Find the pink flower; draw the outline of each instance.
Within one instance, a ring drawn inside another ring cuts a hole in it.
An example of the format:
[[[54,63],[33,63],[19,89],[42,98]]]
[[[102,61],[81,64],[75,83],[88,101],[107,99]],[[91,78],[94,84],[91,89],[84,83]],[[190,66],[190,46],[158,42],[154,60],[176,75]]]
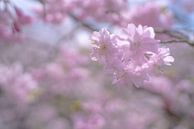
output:
[[[116,37],[113,35],[109,33],[111,32],[107,31],[109,30],[103,29],[99,32],[94,32],[92,36],[93,43],[93,47],[92,60],[96,61],[99,60],[102,62],[106,62],[108,60],[106,59],[111,59],[111,56],[115,54],[117,50]]]
[[[102,129],[105,124],[105,120],[101,115],[97,114],[91,114],[87,117],[83,116],[78,117],[75,121],[75,129]]]
[[[125,21],[134,23],[135,25],[139,25],[139,24],[148,26],[157,27],[162,27],[166,28],[171,27],[171,26],[173,22],[173,18],[172,14],[168,11],[166,10],[164,11],[165,6],[160,3],[161,4],[159,4],[155,2],[149,2],[143,5],[140,6],[140,5],[136,7],[131,9],[128,14],[124,16]]]
[[[159,43],[160,41],[155,39],[155,34],[153,28],[139,25],[137,28],[134,24],[129,24],[127,28],[122,30],[124,31],[120,34],[114,35],[109,32],[105,29],[103,29],[99,32],[95,32],[92,37],[93,42],[94,40],[93,54],[93,59],[99,60],[101,62],[111,71],[114,76],[115,80],[114,82],[118,82],[136,85],[139,86],[143,85],[144,81],[149,80],[150,76],[154,73],[157,68],[156,66],[166,64],[164,65],[169,65],[175,60],[170,54],[169,49],[160,47]]]
[[[21,102],[24,103],[29,102],[32,96],[31,96],[34,91],[37,90],[37,83],[34,79],[30,73],[24,73],[21,65],[15,65],[11,67],[7,67],[2,65],[0,67],[0,84],[1,88],[5,94],[9,97],[16,99],[16,102],[21,103]]]
[[[43,4],[44,8],[41,8],[43,9],[37,11],[46,22],[49,22],[55,24],[59,24],[63,22],[67,17],[68,13],[71,12],[72,8],[73,8],[73,4],[72,4],[74,0],[56,0],[58,1],[54,0],[43,0],[45,1],[41,4]]]
[[[115,24],[120,24],[121,21],[120,16],[121,12],[126,11],[128,9],[127,5],[127,0],[92,0],[76,0],[75,3],[76,7],[75,12],[77,11],[78,16],[82,19],[91,19],[91,18],[97,21],[103,21]]]
[[[160,48],[159,51],[159,55],[165,65],[171,65],[172,62],[174,62],[174,58],[171,56],[170,55],[170,49],[168,48]]]

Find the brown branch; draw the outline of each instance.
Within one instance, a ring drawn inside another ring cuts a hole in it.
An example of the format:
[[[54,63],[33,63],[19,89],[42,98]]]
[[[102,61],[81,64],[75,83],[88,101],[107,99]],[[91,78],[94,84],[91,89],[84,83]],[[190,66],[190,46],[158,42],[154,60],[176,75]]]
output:
[[[193,47],[194,47],[194,41],[189,38],[189,36],[188,36],[182,32],[177,30],[173,30],[161,29],[155,29],[155,32],[158,34],[164,34],[170,36],[172,39],[165,41],[161,41],[161,43],[185,43]]]
[[[79,18],[77,17],[73,14],[69,14],[69,15],[72,19],[78,23],[79,23],[86,28],[91,31],[95,31],[100,30],[98,28],[93,25],[92,25],[87,22],[83,21]]]

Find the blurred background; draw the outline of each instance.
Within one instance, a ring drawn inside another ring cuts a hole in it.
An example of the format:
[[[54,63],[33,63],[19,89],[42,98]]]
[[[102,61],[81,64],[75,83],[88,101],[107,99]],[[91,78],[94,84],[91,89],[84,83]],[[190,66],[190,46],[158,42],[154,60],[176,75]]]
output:
[[[122,129],[194,129],[194,56],[194,0],[0,0],[0,129]],[[156,34],[156,38],[164,42],[162,46],[169,47],[175,60],[172,66],[159,68],[159,73],[151,78],[149,83],[139,88],[132,85],[125,84],[119,85],[113,83],[113,77],[103,64],[91,60],[92,43],[91,36],[94,31],[98,31],[102,28],[106,28],[113,33],[119,33],[121,28],[125,28],[130,23],[137,25],[149,26],[154,28]]]

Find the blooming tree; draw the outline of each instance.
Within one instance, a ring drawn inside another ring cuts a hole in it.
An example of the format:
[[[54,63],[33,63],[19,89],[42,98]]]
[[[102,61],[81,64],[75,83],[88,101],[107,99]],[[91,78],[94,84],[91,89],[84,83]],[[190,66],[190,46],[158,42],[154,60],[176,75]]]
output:
[[[194,5],[192,0],[77,0],[0,0],[0,109],[0,129],[115,129],[192,129],[194,125],[194,69],[193,65],[194,43]]]

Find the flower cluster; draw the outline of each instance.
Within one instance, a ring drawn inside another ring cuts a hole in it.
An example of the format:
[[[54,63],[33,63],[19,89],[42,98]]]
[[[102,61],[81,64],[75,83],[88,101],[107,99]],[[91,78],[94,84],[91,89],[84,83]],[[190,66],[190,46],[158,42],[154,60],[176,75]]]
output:
[[[168,65],[172,65],[170,64],[174,61],[174,57],[170,56],[169,48],[159,46],[160,41],[155,39],[155,34],[153,28],[139,25],[137,28],[134,24],[129,24],[125,30],[124,28],[120,34],[110,34],[109,30],[103,29],[99,32],[95,32],[92,36],[93,44],[93,48],[92,59],[97,60],[101,62],[105,65],[107,69],[111,71],[115,78],[115,82],[129,82],[137,86],[141,86],[145,81],[150,79],[148,78],[153,74],[157,67],[163,65],[163,64]]]
[[[79,14],[78,12],[79,17],[84,18],[93,18],[98,21],[103,21],[110,22],[116,24],[118,24],[120,21],[120,15],[122,12],[127,10],[128,8],[127,4],[127,0],[100,0],[102,1],[94,0],[87,0],[83,1],[81,0],[77,0],[76,3],[77,6],[76,6],[79,10]]]
[[[64,19],[73,14],[77,16],[80,20],[89,19],[93,19],[99,21],[103,21],[110,22],[116,24],[118,24],[120,21],[120,16],[121,12],[126,11],[128,6],[127,5],[127,0],[100,0],[102,1],[94,0],[57,0],[59,1],[51,0],[45,0],[41,3],[44,7],[39,11],[38,11],[45,20],[46,21],[51,23],[58,24],[64,21]]]
[[[68,15],[69,12],[71,12],[72,6],[73,1],[71,0],[44,0],[42,4],[43,8],[40,10],[38,10],[38,12],[45,21],[48,22],[52,23],[57,24],[61,23]]]
[[[158,27],[166,28],[171,27],[173,23],[173,16],[170,11],[170,10],[165,9],[167,5],[163,5],[159,4],[156,2],[149,2],[142,5],[135,7],[131,8],[128,12],[125,12],[128,14],[123,14],[123,21],[127,23],[124,24],[126,24],[130,22],[135,24],[136,25],[140,25],[138,24],[149,26],[151,26],[155,28],[160,28]]]
[[[80,87],[82,82],[87,78],[89,73],[87,69],[83,67],[87,64],[87,59],[85,56],[81,55],[76,51],[75,50],[64,47],[61,47],[61,49],[56,60],[52,61],[53,62],[48,63],[42,67],[39,68],[34,70],[34,75],[38,82],[42,84],[42,86],[45,86],[48,90],[54,94],[62,94],[66,93],[67,94],[73,92],[75,87],[78,88]]]
[[[23,104],[30,102],[32,98],[31,98],[33,94],[37,89],[38,88],[37,85],[38,85],[36,81],[32,76],[30,73],[26,73],[23,71],[23,67],[20,65],[19,64],[9,67],[2,65],[0,67],[0,88],[4,95],[5,94],[8,98],[8,99],[12,100],[12,99],[18,104],[25,103]]]
[[[22,29],[22,25],[23,26],[27,24],[31,23],[31,17],[25,14],[21,9],[14,5],[9,1],[6,2],[2,4],[4,5],[1,7],[0,8],[0,41],[6,42],[11,41],[13,42],[18,40],[21,39],[21,35],[18,33],[21,33]],[[1,1],[0,4],[2,5]]]

